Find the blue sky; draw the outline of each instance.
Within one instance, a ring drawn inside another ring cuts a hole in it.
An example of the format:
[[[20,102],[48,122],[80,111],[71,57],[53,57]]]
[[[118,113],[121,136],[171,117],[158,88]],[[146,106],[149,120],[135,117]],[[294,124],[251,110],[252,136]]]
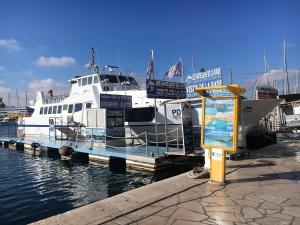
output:
[[[40,86],[60,87],[75,74],[84,72],[82,65],[88,62],[91,47],[96,48],[96,60],[100,65],[117,64],[118,55],[122,71],[129,70],[144,76],[150,56],[150,49],[154,49],[155,65],[161,78],[166,71],[170,63],[176,63],[179,57],[183,59],[186,75],[191,72],[192,57],[194,57],[195,70],[199,71],[201,67],[207,68],[222,67],[224,77],[228,77],[228,68],[232,67],[235,81],[243,84],[243,80],[254,79],[255,72],[264,71],[263,58],[264,47],[268,50],[270,69],[282,69],[282,40],[285,36],[288,43],[288,68],[300,68],[300,2],[287,0],[277,1],[227,1],[223,0],[213,1],[145,1],[139,0],[75,1],[58,0],[46,1],[26,1],[0,0],[0,96],[7,91],[15,91],[16,87],[21,92],[25,90],[31,91]],[[249,75],[240,74],[254,73]]]

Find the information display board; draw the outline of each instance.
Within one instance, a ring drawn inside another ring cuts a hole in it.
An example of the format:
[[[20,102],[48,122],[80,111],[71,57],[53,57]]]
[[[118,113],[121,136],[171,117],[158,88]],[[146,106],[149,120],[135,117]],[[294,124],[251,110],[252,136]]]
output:
[[[219,68],[216,68],[212,69],[202,72],[197,73],[190,75],[187,76],[186,81],[187,97],[190,98],[197,97],[197,93],[193,90],[196,88],[202,88],[214,86],[218,86],[222,85],[222,74],[220,66]]]
[[[233,148],[234,146],[233,142],[234,126],[234,99],[232,98],[228,99],[226,98],[205,98],[204,121],[204,131],[203,138],[204,136],[203,144],[209,146],[216,146],[224,148]]]
[[[122,95],[101,94],[100,94],[100,108],[113,109],[127,109],[132,108],[132,96]]]
[[[147,79],[146,81],[147,95],[148,98],[152,98],[169,99],[181,99],[186,98],[186,87],[185,83],[176,82],[172,82],[161,80],[151,80]]]
[[[214,148],[219,148],[228,151],[237,151],[238,137],[238,120],[239,96],[247,90],[239,87],[239,85],[228,85],[226,86],[220,86],[204,88],[198,88],[194,89],[202,96],[202,113],[201,136],[201,147],[209,149]]]

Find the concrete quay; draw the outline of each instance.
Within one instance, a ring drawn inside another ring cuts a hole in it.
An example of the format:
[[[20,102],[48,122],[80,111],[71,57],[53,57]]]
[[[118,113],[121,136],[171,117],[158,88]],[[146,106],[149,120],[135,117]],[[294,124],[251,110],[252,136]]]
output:
[[[246,159],[238,161],[227,161],[227,168],[226,185],[222,186],[207,179],[190,179],[186,173],[158,182],[100,201],[39,221],[33,224],[105,224],[109,225],[128,224],[160,224],[167,225],[226,224],[230,225],[249,224],[271,225],[282,224],[300,225],[300,138],[286,138],[274,145],[252,152]]]

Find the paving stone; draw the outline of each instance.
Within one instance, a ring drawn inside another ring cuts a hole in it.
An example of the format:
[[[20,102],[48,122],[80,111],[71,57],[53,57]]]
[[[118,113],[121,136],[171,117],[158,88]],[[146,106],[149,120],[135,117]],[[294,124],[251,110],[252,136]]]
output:
[[[178,220],[183,220],[194,221],[199,222],[204,220],[208,218],[209,217],[204,214],[198,213],[182,208],[177,208],[177,209],[171,216],[169,220],[171,221]]]
[[[177,204],[179,202],[179,198],[176,194],[175,196],[170,197],[160,201],[157,203],[158,205],[167,207],[171,205]]]
[[[160,207],[147,206],[147,207],[137,210],[131,213],[126,215],[127,218],[132,220],[144,217],[145,216],[152,214],[159,211],[160,210],[164,208]]]
[[[289,206],[287,207],[292,206],[300,206],[300,200],[296,199],[290,199],[285,202],[280,205],[283,206]]]
[[[245,206],[254,207],[254,208],[258,207],[260,203],[255,201],[243,200],[235,200],[236,204],[240,205],[241,206]]]
[[[265,202],[260,205],[259,208],[266,209],[281,209],[281,207],[275,204],[268,202],[265,201]]]
[[[129,219],[123,216],[124,217],[120,217],[112,221],[113,222],[117,224],[121,224],[119,225],[124,224],[128,224],[133,222]]]
[[[157,215],[162,216],[168,217],[172,215],[170,214],[173,214],[177,208],[177,206],[172,206],[174,207],[169,207],[163,210],[158,213],[157,214]]]
[[[171,225],[201,225],[205,223],[190,221],[184,220],[175,220],[175,222]]]
[[[234,213],[222,212],[207,212],[207,214],[211,219],[216,220],[222,220],[236,222],[234,221],[239,222],[241,221],[239,219],[235,217]]]
[[[270,217],[282,219],[289,221],[292,221],[294,217],[293,216],[285,215],[281,213],[277,213],[268,215]]]
[[[263,218],[255,219],[255,223],[256,222],[261,225],[286,225],[290,224],[290,222],[285,220],[271,217],[265,217]]]
[[[154,215],[152,216],[151,216],[147,218],[141,220],[136,223],[139,225],[165,225],[168,219],[167,217],[163,217]]]
[[[259,218],[263,217],[263,215],[257,211],[257,210],[252,207],[244,207],[243,209],[242,207],[242,212],[245,218],[251,218],[251,219],[255,218]]]
[[[296,217],[300,217],[300,207],[284,207],[282,213],[283,214],[290,215]]]
[[[266,209],[268,210],[265,210],[265,214],[269,214],[268,215],[272,214],[276,214],[280,212],[280,210],[278,209],[272,209],[274,210],[270,209]]]
[[[203,199],[204,202],[208,202],[217,204],[221,206],[231,206],[236,205],[232,200],[226,197],[213,196]]]
[[[216,220],[212,220],[210,221],[215,221],[211,224],[224,225],[233,225],[235,224],[231,221]]]
[[[225,212],[240,213],[241,209],[241,207],[239,206],[221,206],[219,207],[205,207],[205,211],[208,212]]]
[[[293,225],[299,225],[300,223],[300,218],[295,218],[292,224]]]
[[[192,211],[198,212],[203,214],[204,212],[203,208],[199,202],[197,201],[191,201],[183,203],[182,203],[178,205],[178,207],[188,209]]]
[[[192,200],[197,199],[202,197],[199,194],[199,193],[191,191],[185,191],[187,192],[180,193],[179,196],[179,202],[187,201],[188,200]]]
[[[252,194],[248,194],[250,195],[247,195],[243,198],[246,200],[254,202],[262,203],[264,200],[260,198],[259,199],[256,195]]]
[[[280,204],[286,200],[288,199],[286,198],[273,195],[269,195],[265,194],[263,195],[258,195],[258,197],[264,200],[271,202],[275,204]]]

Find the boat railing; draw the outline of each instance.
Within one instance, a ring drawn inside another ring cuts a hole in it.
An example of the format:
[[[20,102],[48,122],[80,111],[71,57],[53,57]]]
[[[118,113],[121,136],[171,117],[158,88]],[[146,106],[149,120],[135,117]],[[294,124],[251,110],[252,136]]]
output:
[[[65,95],[59,95],[48,97],[46,99],[46,104],[56,103],[60,102],[66,98],[70,96],[67,94],[63,94]]]

